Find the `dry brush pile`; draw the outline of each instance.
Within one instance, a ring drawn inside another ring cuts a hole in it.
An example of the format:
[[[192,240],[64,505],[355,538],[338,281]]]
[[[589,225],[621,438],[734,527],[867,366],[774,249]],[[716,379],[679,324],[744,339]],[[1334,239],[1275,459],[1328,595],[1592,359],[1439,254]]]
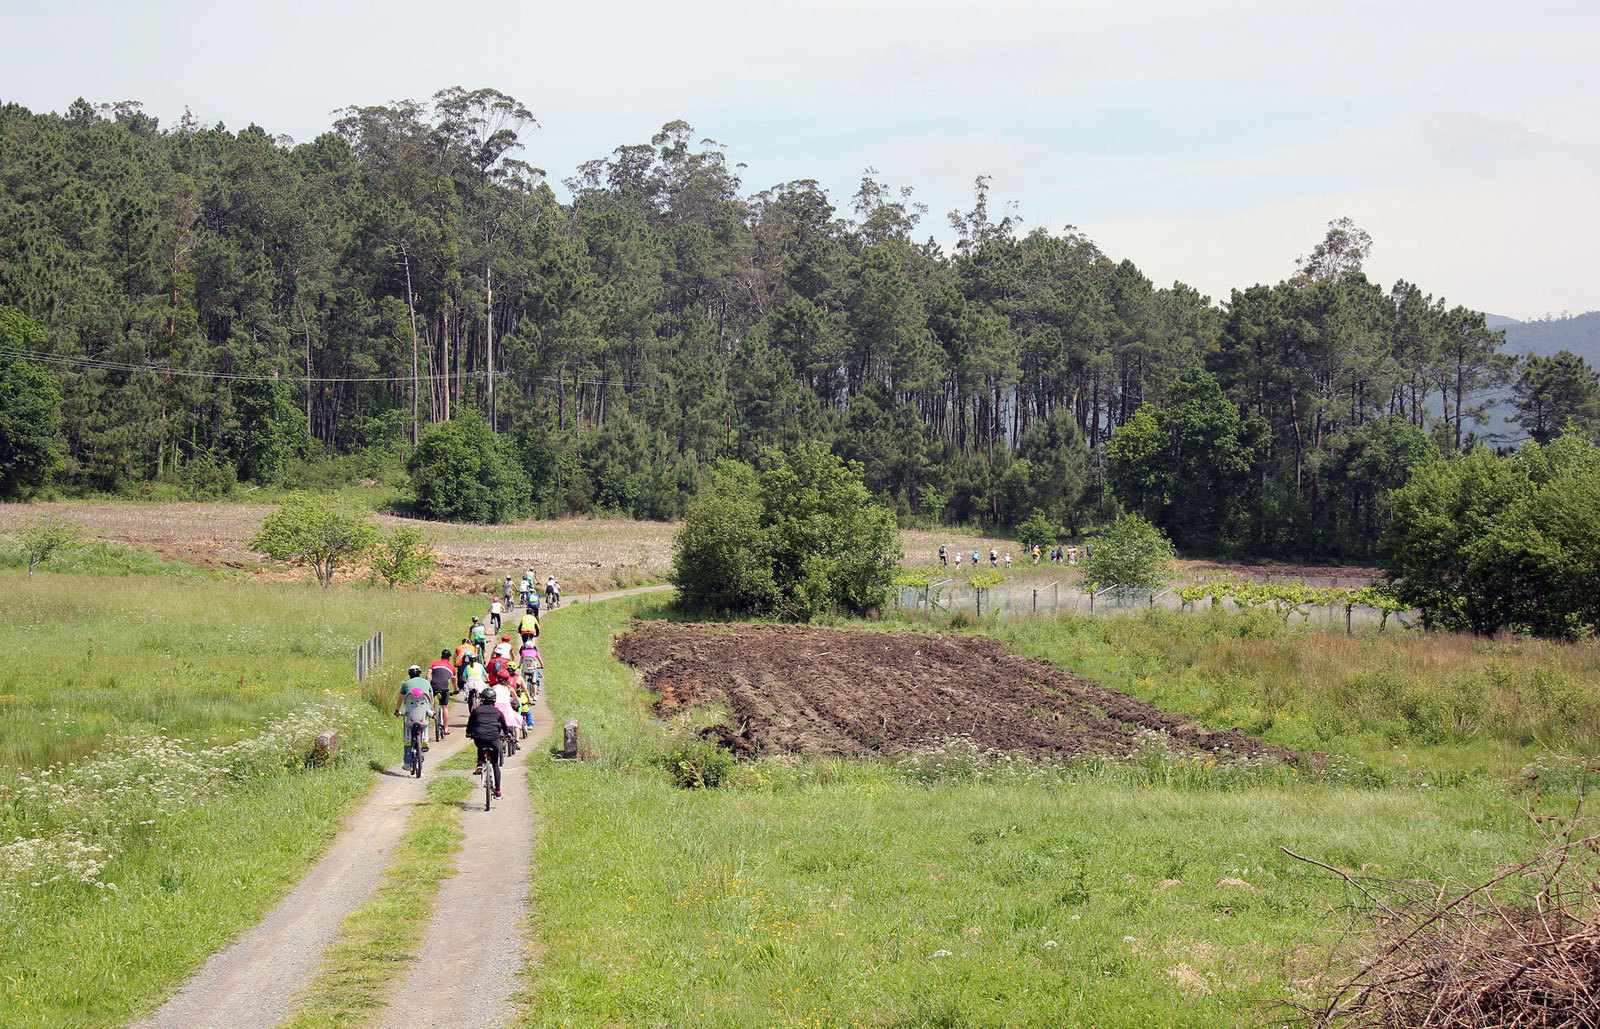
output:
[[[1600,831],[1577,815],[1547,825],[1542,847],[1534,856],[1468,888],[1450,890],[1426,883],[1406,883],[1353,876],[1315,861],[1311,862],[1339,875],[1359,891],[1375,915],[1336,952],[1336,961],[1355,954],[1356,971],[1343,978],[1316,1004],[1301,1009],[1316,1026],[1405,1027],[1600,1027]]]

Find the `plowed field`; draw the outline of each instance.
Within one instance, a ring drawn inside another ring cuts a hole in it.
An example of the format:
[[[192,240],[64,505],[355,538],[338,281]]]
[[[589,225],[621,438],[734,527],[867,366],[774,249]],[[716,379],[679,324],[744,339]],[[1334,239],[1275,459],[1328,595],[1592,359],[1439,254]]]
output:
[[[724,702],[733,713],[733,724],[709,731],[742,757],[784,753],[855,756],[892,755],[925,749],[959,735],[983,748],[1041,758],[1065,758],[1092,754],[1127,758],[1156,743],[1174,751],[1243,758],[1295,756],[1236,730],[1215,732],[1042,662],[1010,654],[995,640],[975,636],[827,630],[804,627],[647,622],[616,640],[616,656],[642,671],[646,686],[659,694],[655,710],[664,717],[702,703]]]

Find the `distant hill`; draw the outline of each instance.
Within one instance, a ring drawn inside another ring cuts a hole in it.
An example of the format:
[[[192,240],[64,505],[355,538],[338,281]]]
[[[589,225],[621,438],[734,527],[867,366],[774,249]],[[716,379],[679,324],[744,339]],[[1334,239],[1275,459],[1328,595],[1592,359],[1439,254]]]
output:
[[[1591,311],[1583,314],[1530,321],[1520,321],[1495,315],[1488,315],[1486,320],[1490,329],[1504,329],[1506,336],[1506,351],[1519,355],[1534,354],[1550,356],[1562,350],[1568,350],[1584,358],[1593,366],[1600,362],[1600,311]]]
[[[1524,321],[1492,314],[1485,315],[1488,328],[1505,330],[1504,352],[1519,356],[1530,355],[1551,356],[1565,349],[1583,358],[1593,367],[1600,367],[1600,311],[1591,311],[1583,314]],[[1505,420],[1512,414],[1508,390],[1501,393],[1502,399],[1491,409],[1489,421],[1477,430],[1503,442],[1513,442],[1521,438],[1521,429]]]

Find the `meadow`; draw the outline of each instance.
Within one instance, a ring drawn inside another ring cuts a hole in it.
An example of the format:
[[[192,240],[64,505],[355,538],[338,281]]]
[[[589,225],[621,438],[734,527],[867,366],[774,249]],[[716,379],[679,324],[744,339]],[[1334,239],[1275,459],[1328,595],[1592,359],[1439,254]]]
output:
[[[691,731],[721,714],[708,710],[661,723],[633,672],[611,657],[609,640],[635,616],[672,616],[653,600],[574,609],[547,650],[555,713],[581,722],[590,761],[533,765],[532,787],[542,819],[535,859],[535,933],[542,955],[523,1006],[525,1024],[894,1025],[1247,1025],[1290,1015],[1289,1003],[1315,994],[1332,945],[1359,900],[1337,877],[1286,856],[1280,847],[1373,875],[1466,884],[1526,850],[1537,836],[1527,811],[1569,806],[1576,781],[1551,773],[1535,784],[1520,773],[1530,761],[1567,769],[1596,743],[1588,721],[1569,724],[1561,696],[1583,696],[1595,683],[1592,648],[1481,644],[1451,638],[1344,640],[1257,618],[1142,617],[985,627],[1018,648],[1220,727],[1238,724],[1299,747],[1314,739],[1328,758],[1316,772],[1160,758],[1052,766],[1007,760],[956,745],[895,762],[779,757],[727,767],[716,790],[675,787],[674,765],[704,758]],[[1430,703],[1463,693],[1466,682],[1482,686],[1477,722]]]
[[[91,574],[0,572],[0,644],[13,658],[0,673],[0,713],[10,730],[0,736],[0,1007],[7,1025],[113,1025],[151,1006],[229,938],[254,922],[299,879],[336,830],[342,815],[372,782],[372,763],[396,761],[392,721],[373,701],[387,704],[407,660],[420,660],[477,606],[467,599],[422,593],[219,579],[113,554],[147,573],[122,577],[91,553],[73,559]],[[352,649],[378,627],[385,631],[387,666],[363,691],[354,684]],[[326,727],[341,732],[339,758],[329,769],[307,770],[303,764],[312,737]]]

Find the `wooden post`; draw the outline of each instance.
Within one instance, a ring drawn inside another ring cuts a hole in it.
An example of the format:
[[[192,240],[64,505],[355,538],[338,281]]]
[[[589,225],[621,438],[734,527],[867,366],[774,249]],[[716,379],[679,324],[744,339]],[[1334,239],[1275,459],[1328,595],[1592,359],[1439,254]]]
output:
[[[1032,613],[1037,614],[1038,602],[1038,589],[1034,588],[1032,591]]]
[[[981,620],[982,614],[982,608],[983,588],[975,588],[975,600],[977,617]]]
[[[578,723],[574,720],[569,720],[564,724],[563,743],[563,748],[560,754],[561,758],[573,759],[577,758],[579,752],[578,731]]]

